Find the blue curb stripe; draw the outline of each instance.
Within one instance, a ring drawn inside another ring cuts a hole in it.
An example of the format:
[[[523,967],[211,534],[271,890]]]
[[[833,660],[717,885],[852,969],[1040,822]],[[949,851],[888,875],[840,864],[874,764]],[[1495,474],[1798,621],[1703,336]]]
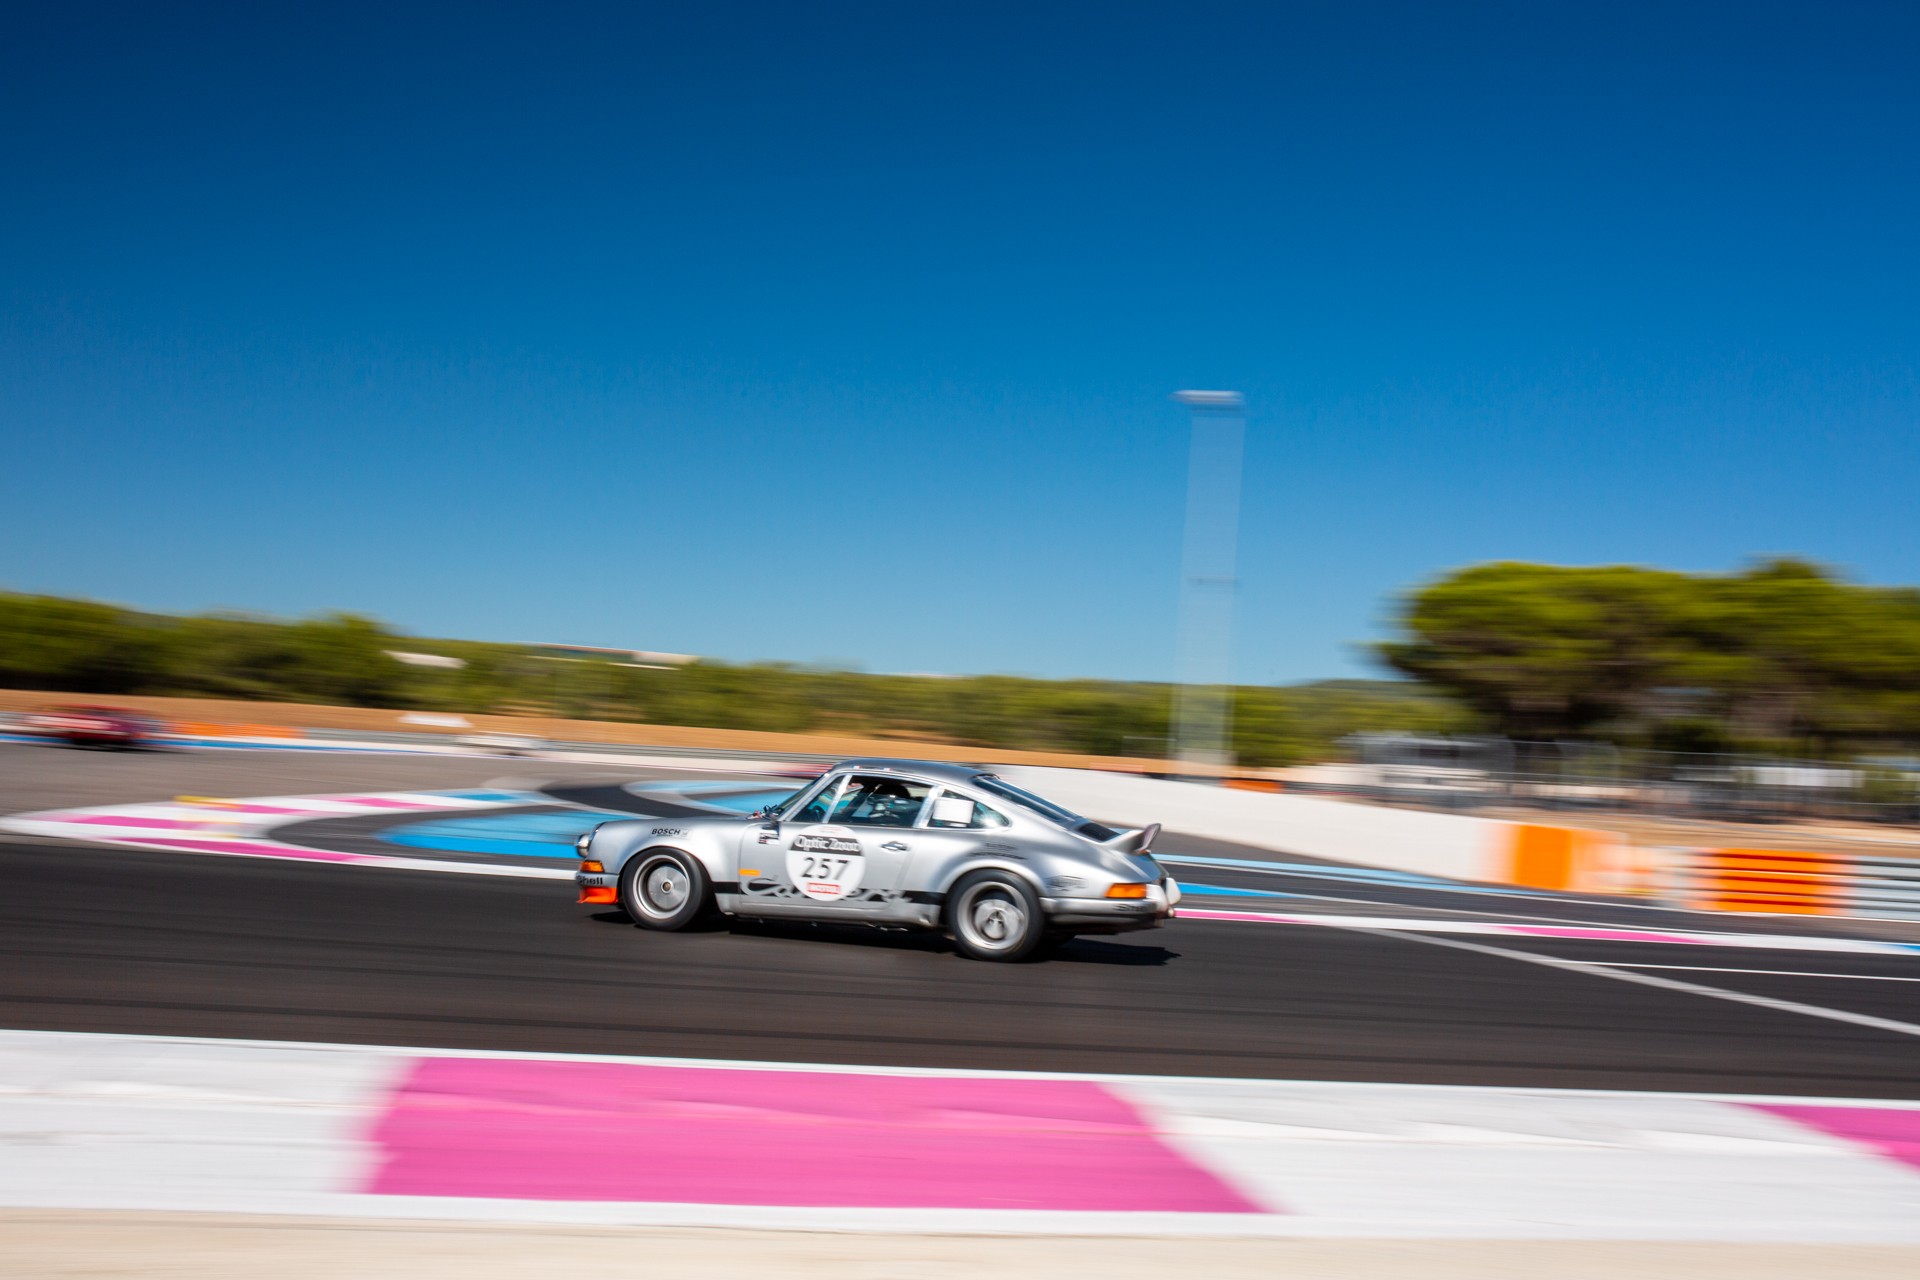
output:
[[[499,854],[576,860],[575,838],[601,822],[633,818],[633,814],[587,811],[558,813],[466,816],[400,825],[375,833],[382,842],[408,847],[455,852]]]

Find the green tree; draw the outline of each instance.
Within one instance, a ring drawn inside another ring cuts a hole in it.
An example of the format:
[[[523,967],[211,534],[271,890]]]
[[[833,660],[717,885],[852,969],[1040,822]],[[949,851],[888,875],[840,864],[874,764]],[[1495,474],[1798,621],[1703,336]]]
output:
[[[1625,566],[1586,568],[1504,563],[1462,569],[1418,591],[1407,600],[1402,619],[1408,638],[1380,646],[1380,654],[1395,668],[1459,697],[1512,737],[1562,737],[1605,731],[1650,742],[1832,752],[1842,744],[1905,738],[1920,727],[1920,592],[1849,584],[1829,569],[1800,560],[1775,558],[1730,575],[1689,575]]]
[[[397,638],[371,619],[341,612],[303,621],[287,629],[286,642],[293,659],[283,679],[296,700],[364,706],[390,706],[400,701],[406,668],[387,653],[398,645]]]
[[[137,692],[153,679],[164,663],[164,646],[156,632],[138,626],[131,615],[112,606],[54,597],[0,594],[0,685],[13,688],[107,694]]]
[[[1671,683],[1695,649],[1687,629],[1700,604],[1695,582],[1683,574],[1626,566],[1577,568],[1502,561],[1461,570],[1413,594],[1401,619],[1411,638],[1377,647],[1389,666],[1455,695],[1486,717],[1499,731],[1518,737],[1554,737],[1581,733],[1599,724],[1644,712],[1652,689]]]
[[[1900,721],[1912,726],[1913,695],[1920,694],[1920,592],[1849,585],[1828,569],[1796,559],[1775,559],[1734,576],[1698,580],[1700,603],[1689,617],[1685,635],[1694,651],[1675,681],[1716,689],[1733,738],[1777,742],[1811,737],[1824,746],[1841,737],[1895,732]]]

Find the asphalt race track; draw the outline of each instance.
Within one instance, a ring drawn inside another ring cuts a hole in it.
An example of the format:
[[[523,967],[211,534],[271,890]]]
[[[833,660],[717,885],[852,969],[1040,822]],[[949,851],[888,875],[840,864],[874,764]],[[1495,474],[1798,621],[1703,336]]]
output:
[[[1044,962],[1009,967],[961,960],[941,938],[850,929],[750,926],[671,936],[638,931],[616,910],[574,906],[569,883],[142,851],[4,835],[0,852],[0,1025],[15,1028],[760,1060],[1214,1076],[1920,1098],[1920,1037],[1556,968],[1394,932],[1188,919],[1151,934],[1075,941]],[[483,785],[508,775],[544,781],[551,797],[606,807],[639,807],[617,784],[666,773],[541,761],[281,752],[99,753],[0,744],[0,811],[164,799],[180,793],[233,796]],[[1845,1012],[1920,1023],[1920,957],[1529,938],[1507,949],[1584,960]],[[1282,897],[1189,897],[1186,907],[1631,922],[1786,933],[1818,931],[1793,921],[1737,921],[1570,900],[1376,884],[1328,875],[1177,866],[1183,879]],[[1270,852],[1165,836],[1157,853],[1274,862]]]

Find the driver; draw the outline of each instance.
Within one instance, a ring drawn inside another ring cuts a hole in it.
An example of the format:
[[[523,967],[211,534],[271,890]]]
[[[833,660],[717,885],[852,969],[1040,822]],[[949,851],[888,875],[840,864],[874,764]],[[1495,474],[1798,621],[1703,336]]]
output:
[[[871,822],[876,825],[910,825],[919,806],[900,781],[884,778],[873,785],[865,804]]]

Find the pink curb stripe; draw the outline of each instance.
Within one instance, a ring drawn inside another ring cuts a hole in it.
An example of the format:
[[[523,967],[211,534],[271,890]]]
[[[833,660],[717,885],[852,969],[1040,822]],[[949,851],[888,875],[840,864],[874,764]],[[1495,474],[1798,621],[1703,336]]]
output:
[[[312,813],[319,817],[333,811],[306,807],[280,807],[257,804],[243,804],[235,803],[230,805],[208,806],[196,806],[196,808],[209,813],[286,815]]]
[[[125,828],[152,828],[176,830],[197,830],[221,821],[210,809],[206,818],[188,819],[174,819],[111,815],[67,816],[55,815],[47,820],[78,825],[98,825]]]
[[[374,860],[361,855],[333,852],[296,846],[234,840],[220,841],[149,837],[126,837],[124,843],[195,851],[242,854],[290,859],[345,863],[369,862]]]
[[[376,796],[362,796],[340,795],[324,797],[325,799],[346,804],[361,805],[377,808],[388,808],[406,810],[437,810],[449,806],[412,800],[399,800]],[[464,806],[451,806],[456,809]]]
[[[1882,1155],[1920,1169],[1920,1111],[1888,1108],[1750,1104],[1755,1109],[1773,1114],[1870,1148]]]
[[[385,1157],[368,1190],[377,1194],[758,1206],[1153,1211],[1270,1213],[1161,1142],[1129,1105],[1092,1082],[704,1069],[589,1062],[424,1058],[394,1096],[373,1134]]]

